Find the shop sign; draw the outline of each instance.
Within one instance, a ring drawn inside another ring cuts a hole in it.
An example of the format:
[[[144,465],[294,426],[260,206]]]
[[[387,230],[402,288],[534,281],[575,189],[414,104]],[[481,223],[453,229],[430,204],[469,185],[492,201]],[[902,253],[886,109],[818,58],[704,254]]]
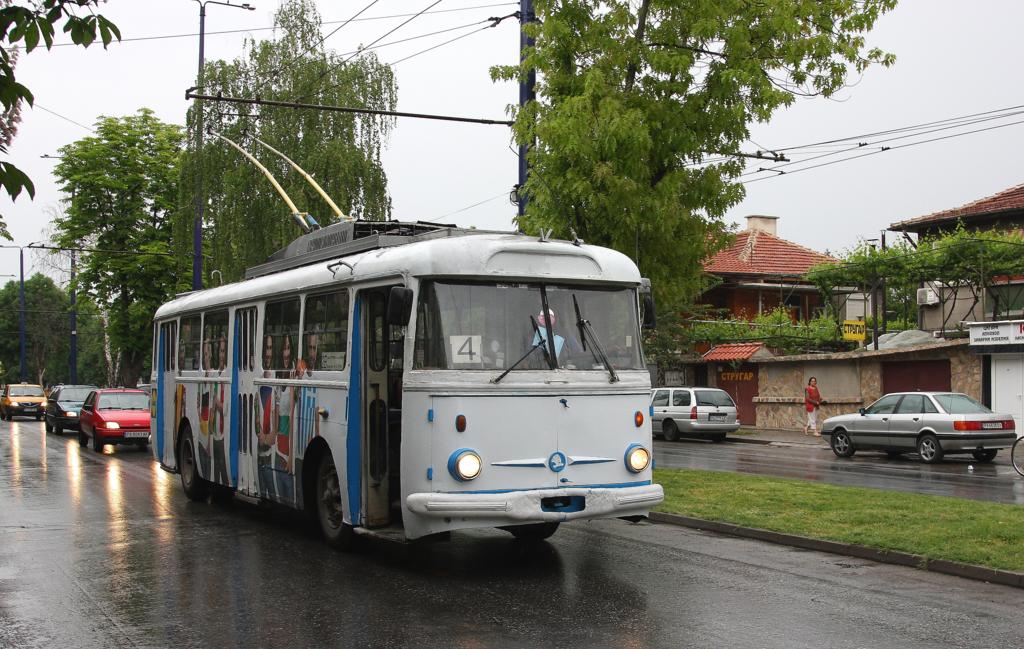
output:
[[[721,371],[719,375],[720,380],[725,381],[739,381],[737,382],[752,381],[754,378],[754,372],[750,371]]]
[[[862,320],[844,320],[843,325],[843,332],[842,339],[848,341],[865,341],[866,337],[866,323]]]
[[[1004,322],[973,323],[968,326],[970,327],[970,345],[1001,345],[1024,344],[1024,321],[1010,321]]]

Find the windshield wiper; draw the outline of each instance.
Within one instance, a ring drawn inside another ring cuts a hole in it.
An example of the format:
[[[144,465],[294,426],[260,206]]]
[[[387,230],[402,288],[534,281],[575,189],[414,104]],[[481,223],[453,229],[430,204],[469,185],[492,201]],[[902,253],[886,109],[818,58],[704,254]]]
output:
[[[605,367],[610,376],[610,383],[614,383],[619,381],[617,374],[606,354],[600,342],[589,321],[583,317],[575,294],[572,295],[577,327],[581,335],[584,351],[586,351],[586,342],[588,337],[592,344],[592,348],[591,353],[595,355]]]
[[[550,363],[548,352],[545,346],[547,342],[546,338],[540,334],[539,327],[532,315],[529,317],[536,336],[539,340],[531,346],[529,350],[507,369],[499,375],[490,381],[493,385],[498,383],[537,349],[539,348],[543,349],[546,362]]]

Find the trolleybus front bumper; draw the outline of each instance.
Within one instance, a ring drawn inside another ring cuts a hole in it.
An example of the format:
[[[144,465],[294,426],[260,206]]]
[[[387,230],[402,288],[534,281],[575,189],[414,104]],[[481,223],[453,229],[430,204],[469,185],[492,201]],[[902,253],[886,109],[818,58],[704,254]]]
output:
[[[637,486],[609,487],[576,487],[482,493],[413,493],[406,498],[406,505],[410,511],[423,516],[441,518],[475,518],[498,519],[512,523],[531,521],[557,521],[637,515],[646,515],[647,511],[664,500],[663,488],[657,484],[644,484]]]

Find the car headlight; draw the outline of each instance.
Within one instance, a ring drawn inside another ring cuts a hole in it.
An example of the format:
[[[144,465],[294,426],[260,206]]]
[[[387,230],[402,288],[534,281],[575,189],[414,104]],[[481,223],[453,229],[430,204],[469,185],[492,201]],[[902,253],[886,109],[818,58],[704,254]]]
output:
[[[44,408],[46,408],[48,404],[49,403],[45,400],[44,399],[41,403],[41,407]]]
[[[482,461],[478,453],[472,450],[463,448],[453,452],[449,458],[448,465],[448,469],[450,473],[456,480],[463,481],[467,481],[472,480],[479,476],[482,470]]]
[[[638,473],[646,469],[650,465],[651,457],[650,452],[646,448],[639,444],[632,444],[627,449],[624,458],[625,464],[628,470],[634,473]]]
[[[78,415],[78,413],[74,411],[66,411],[65,410],[64,415],[68,417],[73,417]]]
[[[107,422],[104,426],[108,429],[119,429],[120,427],[119,423],[115,422]]]

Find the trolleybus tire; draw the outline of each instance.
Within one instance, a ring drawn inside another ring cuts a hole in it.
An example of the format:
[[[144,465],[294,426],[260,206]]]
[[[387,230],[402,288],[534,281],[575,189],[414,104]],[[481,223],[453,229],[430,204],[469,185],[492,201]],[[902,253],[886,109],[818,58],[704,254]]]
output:
[[[975,459],[979,462],[986,463],[992,462],[998,454],[998,449],[976,449],[972,454]]]
[[[556,521],[504,527],[518,540],[529,542],[538,542],[546,539],[552,536],[557,530],[560,523]]]
[[[180,443],[180,472],[183,491],[190,500],[198,502],[206,500],[209,493],[209,483],[200,476],[190,428],[186,426],[183,430]]]
[[[352,526],[344,522],[341,488],[340,482],[332,456],[329,452],[322,455],[317,469],[316,494],[316,511],[320,529],[328,545],[339,550],[351,550],[354,544],[355,536]]]

